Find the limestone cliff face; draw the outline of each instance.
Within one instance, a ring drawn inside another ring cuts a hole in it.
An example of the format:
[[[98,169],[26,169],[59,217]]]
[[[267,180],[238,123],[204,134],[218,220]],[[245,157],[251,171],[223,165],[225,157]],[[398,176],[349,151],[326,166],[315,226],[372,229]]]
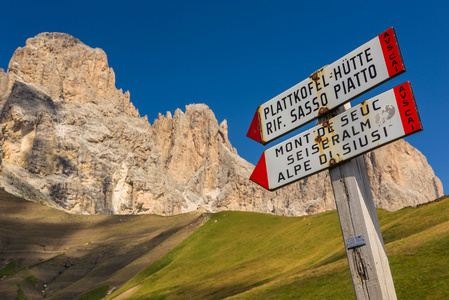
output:
[[[204,104],[187,105],[184,112],[179,109],[172,114],[160,115],[151,126],[146,117],[142,118],[130,102],[130,95],[115,88],[115,76],[102,50],[88,47],[72,36],[60,33],[44,33],[28,40],[25,47],[16,49],[7,72],[0,70],[0,138],[2,165],[0,184],[11,193],[73,213],[86,214],[127,214],[148,213],[171,215],[204,208],[210,211],[242,210],[293,216],[320,212],[335,208],[328,172],[324,172],[274,192],[268,192],[248,180],[254,166],[242,159],[229,142],[226,121],[219,124],[211,110]],[[442,185],[421,153],[404,141],[399,141],[365,155],[370,180],[377,206],[392,210],[433,200],[443,195]]]
[[[397,210],[407,206],[412,206],[431,201],[443,195],[443,188],[440,180],[436,177],[425,156],[415,148],[403,140],[398,141],[366,154],[364,157],[368,172],[371,188],[377,200],[376,204],[390,210]]]

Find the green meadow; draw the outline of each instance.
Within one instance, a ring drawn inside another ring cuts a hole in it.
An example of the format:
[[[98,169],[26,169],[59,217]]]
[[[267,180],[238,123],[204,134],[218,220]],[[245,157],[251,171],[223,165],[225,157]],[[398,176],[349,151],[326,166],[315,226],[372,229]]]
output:
[[[0,191],[0,257],[2,264],[0,271],[0,299],[165,299],[355,299],[354,292],[343,243],[337,212],[333,211],[315,215],[298,217],[286,217],[244,212],[224,212],[213,214],[198,212],[170,217],[150,216],[85,216],[71,215],[31,202],[17,198]],[[449,196],[427,204],[394,212],[377,210],[398,299],[449,299]]]
[[[282,217],[262,214],[241,212],[223,212],[211,215],[210,220],[164,256],[147,267],[121,287],[109,295],[107,299],[225,299],[350,299],[355,297],[336,210],[316,215],[300,217]],[[377,210],[398,299],[449,299],[449,196],[415,208],[407,208],[394,212]]]

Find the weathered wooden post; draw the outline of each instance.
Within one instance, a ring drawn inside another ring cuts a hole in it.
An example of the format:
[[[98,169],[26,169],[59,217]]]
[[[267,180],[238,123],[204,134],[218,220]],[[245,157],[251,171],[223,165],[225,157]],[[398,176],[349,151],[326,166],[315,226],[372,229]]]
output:
[[[326,66],[314,73],[308,78],[258,107],[251,123],[247,136],[264,145],[320,117],[318,125],[283,142],[264,151],[252,174],[250,179],[269,190],[274,190],[324,170],[329,169],[347,256],[357,299],[396,299],[395,291],[363,158],[360,155],[391,142],[422,130],[422,126],[416,106],[411,84],[406,82],[377,96],[367,100],[351,108],[348,102],[365,92],[406,71],[394,30],[391,28],[330,65]]]
[[[359,156],[329,170],[343,237],[355,293],[357,299],[397,299],[393,281],[382,237],[364,160]],[[351,106],[347,104],[337,110],[337,115]],[[324,118],[320,118],[318,122],[325,122]]]

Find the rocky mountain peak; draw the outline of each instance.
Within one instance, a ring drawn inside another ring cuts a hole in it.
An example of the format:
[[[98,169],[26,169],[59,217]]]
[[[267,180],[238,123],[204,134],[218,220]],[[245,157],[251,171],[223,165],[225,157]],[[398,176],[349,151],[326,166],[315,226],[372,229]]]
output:
[[[115,73],[108,65],[107,57],[104,51],[98,48],[93,49],[83,43],[76,38],[64,33],[42,33],[27,40],[25,47],[16,49],[8,67],[8,82],[5,89],[9,91],[15,81],[20,81],[40,89],[56,101],[67,103],[103,103],[107,101],[131,116],[139,116],[138,112],[130,102],[129,92],[124,93],[115,87]]]
[[[192,104],[165,115],[160,114],[151,127],[147,119],[141,117],[130,101],[130,94],[116,89],[114,72],[108,65],[106,54],[100,49],[93,49],[65,33],[43,33],[26,41],[26,46],[15,51],[6,73],[0,69],[0,133],[1,159],[0,186],[16,195],[73,213],[84,214],[135,214],[148,213],[164,215],[178,214],[203,208],[213,212],[224,210],[243,210],[292,216],[320,212],[335,208],[328,172],[323,172],[274,192],[269,192],[248,180],[254,166],[240,157],[229,141],[226,119],[219,124],[212,110],[206,104]],[[377,206],[392,210],[433,200],[443,195],[442,185],[421,153],[404,141],[399,141],[364,155]]]

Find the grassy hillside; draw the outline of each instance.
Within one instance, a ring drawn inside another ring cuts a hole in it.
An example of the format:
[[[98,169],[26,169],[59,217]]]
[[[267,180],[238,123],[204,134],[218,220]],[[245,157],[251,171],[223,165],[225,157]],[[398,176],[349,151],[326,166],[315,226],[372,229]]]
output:
[[[42,299],[44,294],[48,299],[73,299],[94,289],[99,299],[112,289],[121,285],[172,249],[193,232],[209,217],[198,212],[172,217],[163,217],[147,215],[139,216],[96,216],[72,215],[12,196],[0,189],[0,299],[15,299],[17,295],[32,299]]]
[[[345,253],[337,213],[333,211],[313,216],[299,217],[285,217],[243,212],[225,212],[214,214],[195,213],[172,217],[144,216],[79,216],[71,215],[11,196],[0,189],[0,299],[42,299],[44,294],[48,299],[116,299],[347,299],[355,298]],[[397,293],[399,299],[449,299],[449,197],[415,208],[409,208],[394,212],[377,210]]]
[[[337,213],[333,211],[313,216],[290,218],[251,213],[225,212],[214,214],[208,222],[166,255],[140,273],[109,297],[111,299],[219,299],[225,298],[238,299],[349,299],[355,297],[343,245]],[[379,210],[378,214],[397,293],[399,299],[449,299],[449,198],[415,208],[409,208],[394,212]]]

